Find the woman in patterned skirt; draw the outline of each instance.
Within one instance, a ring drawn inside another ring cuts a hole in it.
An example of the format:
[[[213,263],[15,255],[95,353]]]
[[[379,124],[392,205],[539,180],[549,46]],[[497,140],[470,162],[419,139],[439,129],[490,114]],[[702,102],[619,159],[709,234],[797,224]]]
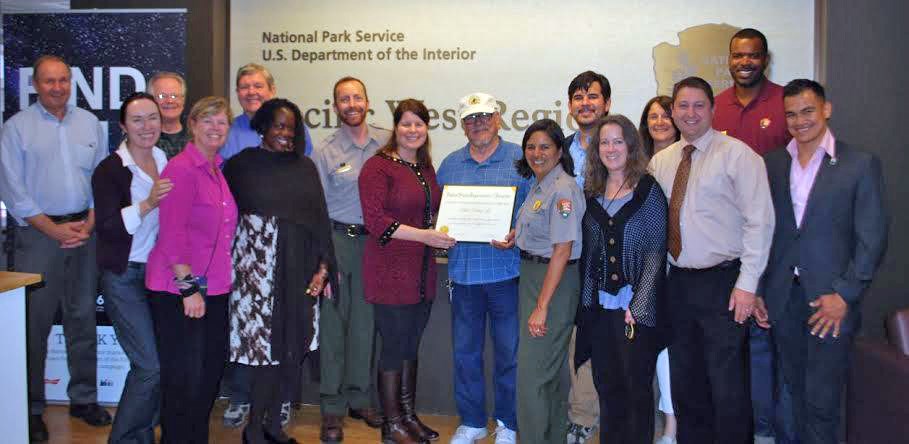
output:
[[[240,216],[233,252],[235,283],[230,299],[230,361],[249,366],[252,374],[252,396],[249,423],[243,433],[244,443],[296,442],[283,433],[280,423],[280,381],[293,378],[306,354],[317,347],[316,326],[319,296],[331,298],[334,284],[329,277],[336,275],[329,219],[322,189],[314,163],[303,154],[304,144],[303,120],[297,106],[285,99],[272,99],[262,105],[251,121],[251,127],[263,136],[261,147],[246,149],[226,162],[224,173],[236,200]]]

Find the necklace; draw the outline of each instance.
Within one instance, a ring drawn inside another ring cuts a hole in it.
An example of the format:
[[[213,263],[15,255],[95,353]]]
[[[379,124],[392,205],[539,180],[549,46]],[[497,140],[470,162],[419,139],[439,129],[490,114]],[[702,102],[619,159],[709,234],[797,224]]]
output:
[[[615,192],[610,200],[604,210],[607,214],[608,215],[608,211],[611,206],[615,200],[617,196],[621,191],[624,187],[627,182],[628,178],[627,175],[620,186]],[[604,198],[606,197],[605,190],[604,191]],[[612,217],[611,215],[610,218]]]

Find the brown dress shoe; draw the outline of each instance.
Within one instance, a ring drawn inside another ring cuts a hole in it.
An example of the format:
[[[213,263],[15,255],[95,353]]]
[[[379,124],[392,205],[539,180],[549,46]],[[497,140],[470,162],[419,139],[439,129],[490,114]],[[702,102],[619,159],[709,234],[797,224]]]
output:
[[[340,416],[323,414],[322,417],[320,435],[320,440],[324,442],[339,442],[343,441],[343,417]]]
[[[372,428],[378,428],[382,426],[383,420],[382,416],[378,412],[377,410],[371,407],[368,407],[360,409],[349,409],[349,416],[354,419],[363,420],[365,424]]]

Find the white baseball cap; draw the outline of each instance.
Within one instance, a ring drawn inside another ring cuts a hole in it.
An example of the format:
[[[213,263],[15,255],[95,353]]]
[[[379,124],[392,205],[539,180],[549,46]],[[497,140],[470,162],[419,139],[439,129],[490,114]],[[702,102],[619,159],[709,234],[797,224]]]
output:
[[[468,116],[479,113],[494,113],[499,112],[499,108],[496,99],[491,95],[483,93],[472,93],[460,99],[458,113],[459,119],[463,119]]]

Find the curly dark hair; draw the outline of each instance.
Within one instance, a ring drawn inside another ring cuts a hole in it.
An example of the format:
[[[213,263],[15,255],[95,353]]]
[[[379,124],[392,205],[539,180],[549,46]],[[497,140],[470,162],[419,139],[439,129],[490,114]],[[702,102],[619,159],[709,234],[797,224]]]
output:
[[[551,119],[542,119],[535,122],[528,127],[524,134],[522,142],[522,152],[525,153],[520,160],[515,161],[515,166],[519,174],[525,178],[530,178],[534,174],[526,159],[526,151],[527,143],[533,133],[540,131],[545,133],[554,142],[554,146],[561,151],[561,154],[559,162],[566,173],[574,178],[574,163],[567,148],[563,147],[565,139],[564,133],[558,123]]]
[[[609,124],[620,127],[627,151],[627,158],[624,173],[629,186],[633,189],[642,176],[647,175],[647,167],[649,159],[640,140],[638,130],[628,118],[620,114],[605,117],[599,121],[596,129],[594,142],[590,143],[587,150],[584,170],[585,182],[584,189],[586,197],[592,197],[601,195],[605,192],[607,179],[609,174],[600,157],[599,150],[602,129]]]
[[[305,151],[305,139],[304,124],[302,114],[297,105],[287,99],[279,98],[274,98],[265,102],[254,115],[250,122],[250,127],[262,136],[273,126],[276,111],[283,108],[288,110],[293,114],[295,119],[294,136],[294,145],[296,153],[303,154]]]

